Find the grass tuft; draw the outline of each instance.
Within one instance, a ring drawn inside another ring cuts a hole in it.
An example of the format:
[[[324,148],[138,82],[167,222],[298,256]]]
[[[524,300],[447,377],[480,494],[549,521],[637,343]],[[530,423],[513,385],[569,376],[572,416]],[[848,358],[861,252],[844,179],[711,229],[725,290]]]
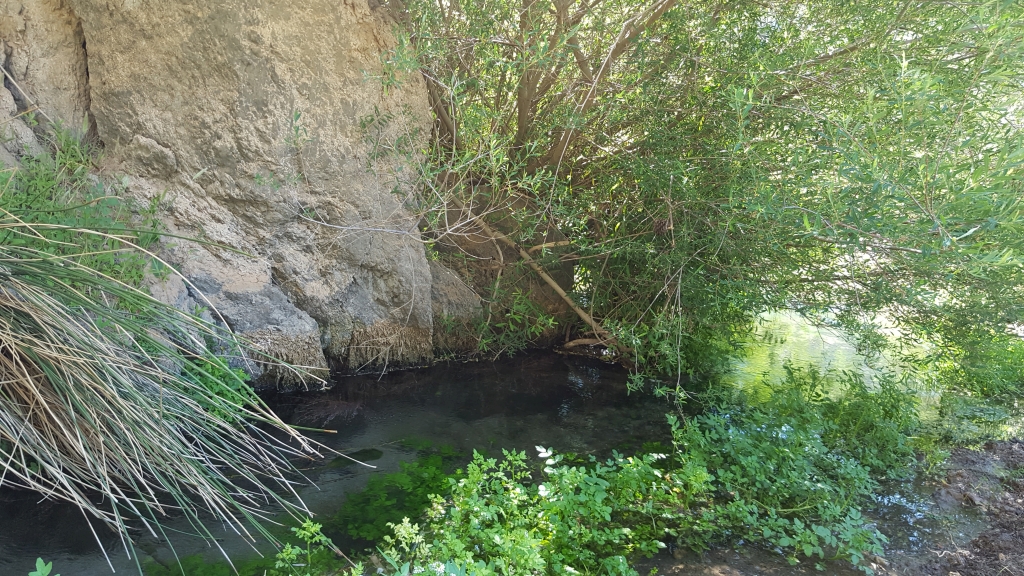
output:
[[[254,394],[222,393],[246,386],[242,375],[206,353],[205,342],[234,343],[239,354],[245,348],[227,330],[157,301],[137,286],[150,260],[145,233],[131,231],[129,213],[98,188],[88,186],[87,157],[73,140],[59,133],[54,140],[55,155],[28,161],[28,170],[7,172],[0,191],[0,485],[30,489],[77,505],[92,524],[105,524],[121,533],[127,550],[137,528],[162,537],[161,523],[170,515],[184,515],[199,533],[213,539],[203,523],[213,517],[250,539],[270,536],[258,523],[275,503],[297,513],[302,505],[291,504],[295,475],[288,458],[314,452],[317,447],[283,424]]]

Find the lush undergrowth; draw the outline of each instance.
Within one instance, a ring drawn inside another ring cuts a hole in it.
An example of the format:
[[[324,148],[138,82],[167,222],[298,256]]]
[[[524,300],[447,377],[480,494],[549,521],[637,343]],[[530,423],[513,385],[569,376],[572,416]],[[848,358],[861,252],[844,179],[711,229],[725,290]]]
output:
[[[877,479],[910,474],[915,460],[909,436],[917,426],[914,397],[884,379],[876,392],[869,392],[862,382],[849,376],[836,381],[820,377],[813,372],[790,370],[786,381],[772,390],[766,401],[723,404],[683,424],[672,418],[677,458],[684,464],[682,471],[701,480],[693,491],[701,503],[691,507],[689,517],[670,529],[687,546],[698,549],[741,539],[784,549],[789,557],[846,558],[860,565],[866,554],[880,555],[886,538],[863,517],[860,509],[877,489]]]
[[[119,185],[108,185],[91,175],[92,151],[71,132],[59,130],[52,134],[50,152],[22,159],[19,168],[0,171],[0,217],[6,225],[0,229],[0,245],[20,256],[55,257],[134,287],[139,288],[147,271],[164,272],[159,263],[144,252],[157,240],[161,227],[155,216],[156,205],[138,206],[121,197]],[[92,283],[77,281],[72,286],[92,292],[98,288]],[[130,307],[138,303],[127,300],[120,304]]]
[[[364,491],[350,495],[341,510],[325,522],[324,533],[334,536],[342,551],[360,563],[357,570],[332,551],[335,547],[312,522],[294,531],[300,542],[286,546],[279,556],[239,568],[241,574],[321,574],[368,570],[386,573],[511,574],[633,574],[632,561],[675,546],[701,550],[742,541],[780,550],[794,563],[846,560],[869,571],[867,559],[882,555],[886,538],[861,511],[878,489],[878,479],[910,476],[917,462],[911,436],[918,426],[915,398],[893,380],[881,379],[872,390],[850,374],[827,375],[791,368],[783,382],[731,396],[703,396],[704,410],[692,417],[668,416],[674,444],[629,457],[616,453],[605,459],[564,456],[539,446],[536,459],[519,452],[506,452],[498,459],[478,453],[463,467],[453,469],[465,457],[445,448],[420,447],[419,458],[393,473],[375,476]],[[197,559],[185,560],[185,574],[215,576],[230,568],[207,566]],[[158,568],[150,574],[181,573]]]

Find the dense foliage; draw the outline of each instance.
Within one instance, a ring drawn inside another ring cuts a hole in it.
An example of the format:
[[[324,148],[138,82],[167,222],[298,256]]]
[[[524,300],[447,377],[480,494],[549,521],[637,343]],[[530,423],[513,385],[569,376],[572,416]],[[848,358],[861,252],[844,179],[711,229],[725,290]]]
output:
[[[424,231],[443,259],[457,259],[459,238],[495,243],[500,258],[476,341],[489,354],[514,350],[555,329],[602,344],[639,372],[673,380],[682,400],[684,375],[718,371],[760,313],[786,307],[847,329],[867,352],[892,345],[887,332],[928,341],[927,358],[947,385],[980,396],[1017,390],[1024,380],[1020,340],[1008,331],[1024,322],[1024,251],[1022,95],[1024,83],[1024,4],[1010,0],[927,2],[596,0],[408,0],[395,11],[402,25],[397,46],[383,57],[385,90],[422,74],[435,121],[412,208],[421,211]],[[780,548],[793,560],[845,558],[861,566],[885,541],[861,511],[883,477],[902,474],[912,464],[911,432],[918,426],[913,400],[892,377],[882,376],[875,391],[850,375],[831,378],[791,368],[784,383],[751,389],[740,399],[715,395],[698,416],[671,418],[674,445],[657,454],[571,462],[543,449],[539,468],[514,451],[500,461],[479,456],[454,475],[439,455],[375,480],[327,527],[381,546],[380,571],[492,574],[581,572],[631,574],[630,557],[677,545],[699,549],[741,539]],[[154,303],[135,288],[150,262],[139,250],[152,241],[152,211],[131,210],[88,177],[88,154],[59,134],[53,152],[4,177],[0,229],[3,368],[23,375],[0,396],[0,450],[7,482],[55,492],[116,527],[143,501],[142,521],[153,528],[168,496],[196,521],[204,508],[240,526],[259,512],[238,497],[233,474],[259,486],[264,471],[283,481],[288,466],[245,421],[278,422],[225,363],[182,345],[191,330],[223,339],[215,328]],[[338,569],[332,543],[309,521],[276,557],[249,568],[297,576]],[[954,442],[966,436],[957,413],[985,428],[994,418],[991,406],[944,395],[938,432]],[[572,309],[571,325],[540,307],[506,269],[540,279]],[[413,153],[414,135],[393,136],[385,116],[364,119],[364,129],[379,136],[372,161],[387,153]],[[77,446],[53,430],[84,428],[95,442]],[[99,486],[114,508],[93,507],[84,492]],[[57,407],[41,419],[21,411],[37,402]]]
[[[373,476],[362,491],[349,495],[337,513],[324,524],[328,532],[340,535],[339,544],[345,540],[360,544],[368,544],[381,541],[384,536],[390,534],[389,523],[400,523],[403,517],[419,515],[429,504],[431,495],[445,492],[459,455],[449,447],[443,446],[436,449],[425,447],[420,450],[418,458],[410,462],[402,462],[398,472]]]
[[[883,380],[877,392],[869,392],[862,382],[849,376],[790,369],[784,381],[737,396],[706,397],[707,411],[684,422],[670,416],[673,446],[648,445],[648,451],[629,458],[616,453],[605,459],[558,454],[538,446],[538,460],[508,450],[500,460],[477,453],[462,469],[451,469],[462,457],[446,448],[421,447],[420,458],[395,472],[373,477],[365,490],[350,494],[340,512],[322,524],[307,521],[279,538],[288,544],[275,556],[230,565],[209,563],[199,556],[182,559],[180,567],[149,566],[146,573],[202,575],[253,574],[304,575],[364,573],[407,574],[423,571],[451,574],[559,574],[568,573],[633,574],[636,559],[678,546],[698,550],[740,542],[759,543],[784,552],[792,562],[846,559],[867,571],[887,540],[860,508],[871,503],[881,478],[902,478],[913,472],[912,435],[918,431],[914,399],[893,381]]]
[[[507,452],[502,462],[476,454],[463,475],[454,476],[445,495],[437,496],[418,524],[392,523],[395,536],[386,538],[389,553],[420,565],[451,560],[477,574],[511,574],[526,566],[533,573],[564,573],[570,569],[586,573],[633,574],[629,559],[675,544],[699,550],[743,540],[784,550],[794,563],[801,558],[843,558],[865,567],[872,556],[882,554],[885,538],[859,508],[870,501],[879,479],[910,474],[915,457],[908,436],[917,429],[915,400],[894,382],[883,381],[877,393],[868,392],[862,382],[847,375],[838,380],[812,372],[794,370],[762,401],[747,397],[716,400],[708,411],[684,423],[670,415],[675,447],[665,452],[572,464],[538,446],[544,464],[538,476],[521,454]]]
[[[886,538],[863,517],[860,509],[878,489],[877,480],[909,476],[915,461],[909,437],[917,428],[916,399],[894,382],[882,379],[878,393],[869,393],[862,381],[846,374],[837,380],[811,371],[791,369],[783,382],[775,385],[764,402],[747,395],[682,423],[670,416],[677,450],[686,474],[705,474],[704,492],[713,495],[704,507],[696,507],[691,520],[673,529],[682,543],[700,549],[741,538],[790,550],[791,559],[797,554],[825,556],[825,550],[863,565],[865,554],[880,554]]]
[[[575,281],[562,287],[583,313],[577,330],[594,332],[642,367],[675,374],[714,371],[758,312],[788,306],[859,333],[866,348],[885,344],[878,329],[891,324],[940,344],[944,359],[991,345],[1021,316],[1022,166],[1021,97],[1024,75],[1024,7],[1018,2],[716,2],[664,0],[573,1],[501,0],[443,3],[408,0],[401,15],[407,35],[385,58],[385,86],[421,72],[429,90],[436,124],[419,205],[437,238],[501,229],[526,256],[506,264],[555,269],[567,261],[575,264]],[[558,251],[529,246],[550,225],[566,236]]]

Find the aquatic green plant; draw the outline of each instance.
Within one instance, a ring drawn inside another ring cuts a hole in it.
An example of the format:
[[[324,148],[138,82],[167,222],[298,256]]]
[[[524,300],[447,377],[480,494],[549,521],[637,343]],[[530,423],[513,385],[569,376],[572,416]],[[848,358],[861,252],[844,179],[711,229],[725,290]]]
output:
[[[449,446],[434,447],[417,444],[420,456],[412,462],[401,462],[399,471],[372,476],[364,490],[348,495],[344,503],[337,513],[324,523],[330,533],[341,535],[354,546],[367,546],[375,542],[379,542],[390,533],[389,524],[400,522],[404,516],[418,518],[429,505],[431,495],[445,493],[450,479],[460,477],[453,469],[461,456]]]
[[[333,553],[334,546],[330,539],[323,535],[321,531],[322,525],[306,518],[299,527],[290,527],[291,532],[302,542],[303,546],[296,546],[287,542],[275,556],[274,570],[269,573],[274,576],[317,576],[321,574],[338,573],[340,559],[335,557]],[[353,576],[362,575],[363,571],[361,565],[352,564],[350,572]]]
[[[41,558],[37,558],[36,563],[36,568],[34,571],[30,572],[28,576],[50,576],[50,572],[52,571],[52,562],[44,562]],[[60,574],[56,574],[53,576],[60,576]]]
[[[704,412],[684,419],[669,417],[674,445],[657,453],[569,462],[551,451],[539,447],[542,466],[532,465],[522,453],[507,452],[501,461],[476,454],[463,473],[447,479],[447,487],[431,496],[429,508],[388,523],[390,532],[380,545],[390,558],[419,567],[452,561],[472,574],[505,573],[511,565],[541,573],[590,572],[631,574],[627,559],[636,554],[651,554],[667,543],[700,550],[741,540],[782,550],[792,562],[843,559],[869,572],[869,559],[882,555],[885,537],[860,511],[878,490],[878,477],[901,478],[912,472],[915,461],[911,438],[917,427],[914,397],[898,381],[880,376],[873,391],[854,374],[828,374],[788,366],[786,378],[753,396],[706,396]]]

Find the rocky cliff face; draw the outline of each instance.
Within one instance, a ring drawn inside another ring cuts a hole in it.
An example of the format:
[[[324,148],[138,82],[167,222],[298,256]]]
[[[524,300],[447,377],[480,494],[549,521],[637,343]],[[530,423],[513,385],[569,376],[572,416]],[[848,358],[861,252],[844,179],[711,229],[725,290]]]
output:
[[[0,2],[0,30],[5,68],[10,74],[0,95],[0,114],[11,116],[36,106],[50,118],[91,131],[104,143],[103,173],[124,176],[125,194],[145,202],[156,201],[169,233],[203,241],[165,240],[163,253],[191,284],[161,292],[168,300],[213,305],[232,328],[253,340],[268,354],[299,365],[356,370],[427,361],[432,353],[431,274],[413,214],[406,208],[417,152],[427,135],[431,121],[421,77],[414,73],[384,90],[382,56],[395,45],[388,16],[361,0],[25,0]],[[7,123],[7,157],[25,153],[17,120]]]

